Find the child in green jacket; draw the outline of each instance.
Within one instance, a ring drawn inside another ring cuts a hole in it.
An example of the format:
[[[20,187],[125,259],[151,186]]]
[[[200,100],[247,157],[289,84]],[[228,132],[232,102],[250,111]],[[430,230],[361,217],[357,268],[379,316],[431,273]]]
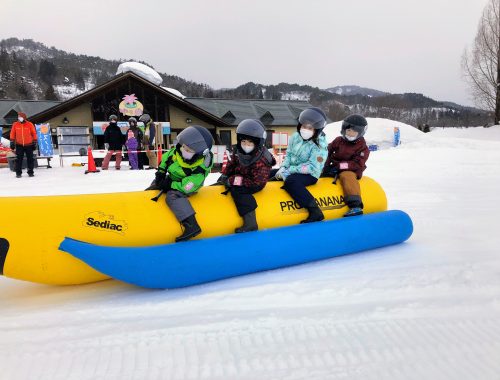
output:
[[[175,239],[176,242],[188,240],[202,233],[195,217],[195,212],[187,198],[198,191],[203,185],[205,179],[210,172],[213,164],[213,155],[210,150],[213,144],[213,139],[210,133],[206,128],[199,126],[190,126],[183,130],[177,137],[178,142],[176,146],[165,153],[156,173],[154,181],[148,189],[161,189],[166,192],[166,202],[184,229],[183,233]]]

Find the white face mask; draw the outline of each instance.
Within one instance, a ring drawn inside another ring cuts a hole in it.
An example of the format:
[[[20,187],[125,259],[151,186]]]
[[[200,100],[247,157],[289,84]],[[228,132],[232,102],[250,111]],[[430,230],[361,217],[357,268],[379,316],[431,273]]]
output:
[[[195,153],[194,152],[190,152],[186,151],[183,147],[180,148],[182,156],[182,157],[187,160],[189,160],[193,157]]]
[[[24,118],[23,117],[19,117],[18,120],[18,121],[22,123],[24,120]]]
[[[357,138],[357,136],[349,136],[347,135],[345,136],[348,141],[352,141],[351,142],[356,140]]]
[[[300,134],[301,136],[304,140],[308,140],[313,137],[315,131],[303,128],[302,128],[300,130]]]
[[[255,148],[256,147],[252,144],[248,144],[244,145],[242,143],[241,147],[243,151],[247,154],[251,153]]]

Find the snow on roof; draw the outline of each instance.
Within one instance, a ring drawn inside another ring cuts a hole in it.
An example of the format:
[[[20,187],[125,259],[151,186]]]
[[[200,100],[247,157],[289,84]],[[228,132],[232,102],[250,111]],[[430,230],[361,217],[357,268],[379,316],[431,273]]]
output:
[[[179,97],[183,99],[187,96],[184,96],[181,92],[177,90],[172,88],[164,87],[162,85],[162,88]]]
[[[146,65],[136,62],[132,62],[127,62],[120,64],[117,70],[116,75],[129,71],[130,71],[143,78],[159,86],[163,81],[160,75],[153,69]]]

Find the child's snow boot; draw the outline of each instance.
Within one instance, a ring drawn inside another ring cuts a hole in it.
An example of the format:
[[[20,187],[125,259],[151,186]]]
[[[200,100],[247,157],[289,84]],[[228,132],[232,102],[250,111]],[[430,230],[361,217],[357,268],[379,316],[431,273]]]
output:
[[[235,229],[235,233],[240,233],[253,231],[258,230],[258,227],[256,219],[256,215],[255,210],[252,211],[244,215],[243,216],[243,222],[244,220],[243,226],[240,227]]]
[[[182,227],[183,225],[184,230],[182,234],[175,239],[176,242],[179,242],[191,239],[201,233],[201,229],[197,222],[197,221],[194,214],[187,218],[182,221],[181,222]]]
[[[363,209],[359,207],[354,207],[350,209],[348,209],[350,210],[343,215],[345,217],[347,217],[361,215],[363,214]]]
[[[324,216],[321,210],[318,206],[314,200],[310,205],[306,207],[309,213],[308,217],[300,222],[302,224],[307,223],[316,222],[324,220]]]

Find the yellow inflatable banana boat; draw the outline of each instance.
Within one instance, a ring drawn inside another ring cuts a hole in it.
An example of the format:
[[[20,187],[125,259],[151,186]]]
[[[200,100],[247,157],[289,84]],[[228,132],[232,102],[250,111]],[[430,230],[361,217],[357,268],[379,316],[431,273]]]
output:
[[[0,273],[12,278],[47,284],[83,284],[108,278],[67,253],[58,250],[59,244],[67,237],[99,245],[132,247],[169,244],[182,232],[179,224],[166,205],[163,195],[157,203],[150,200],[156,193],[151,191],[105,194],[26,197],[0,197],[0,209],[10,217],[0,219]],[[206,186],[190,198],[203,232],[196,239],[232,234],[242,221],[237,212],[231,196],[220,194],[225,189],[220,186]],[[307,216],[307,210],[301,209],[281,187],[283,182],[269,182],[264,190],[254,195],[259,205],[256,212],[259,229],[266,229],[297,224]],[[331,178],[324,178],[308,188],[325,214],[326,219],[339,218],[347,211],[341,186],[332,184]],[[371,178],[363,177],[360,182],[365,214],[387,210],[387,200],[383,189]],[[25,215],[36,215],[36,222],[30,222]]]

